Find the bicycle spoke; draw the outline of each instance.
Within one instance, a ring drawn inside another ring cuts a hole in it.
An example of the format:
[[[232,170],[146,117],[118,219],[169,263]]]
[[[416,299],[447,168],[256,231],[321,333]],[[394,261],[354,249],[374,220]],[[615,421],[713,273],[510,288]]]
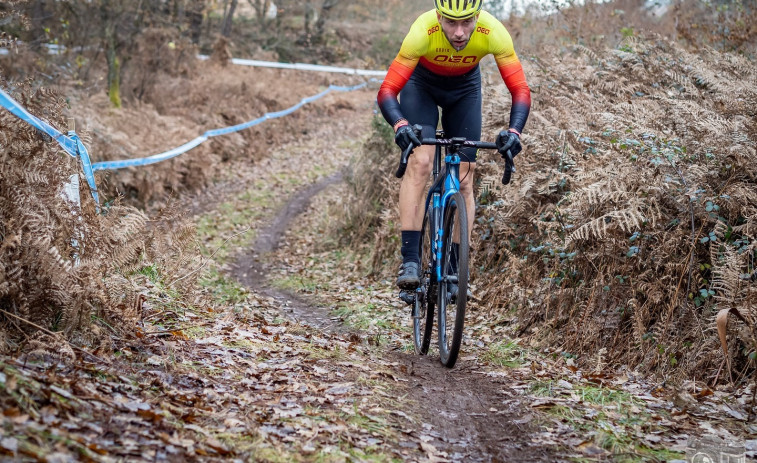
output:
[[[419,289],[416,293],[415,302],[413,308],[413,331],[415,350],[418,355],[426,355],[429,349],[433,324],[433,320],[435,304],[435,300],[429,296],[434,283],[432,272],[430,272],[432,259],[432,243],[431,239],[433,234],[431,223],[431,211],[427,210],[424,218],[419,249],[419,253],[421,265],[421,284]]]

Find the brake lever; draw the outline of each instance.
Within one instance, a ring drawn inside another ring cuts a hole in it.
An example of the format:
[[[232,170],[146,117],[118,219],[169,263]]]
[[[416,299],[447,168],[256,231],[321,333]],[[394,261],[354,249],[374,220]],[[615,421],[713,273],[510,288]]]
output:
[[[402,178],[406,170],[409,156],[413,150],[413,145],[411,144],[402,152],[399,165],[395,175],[398,178]]]

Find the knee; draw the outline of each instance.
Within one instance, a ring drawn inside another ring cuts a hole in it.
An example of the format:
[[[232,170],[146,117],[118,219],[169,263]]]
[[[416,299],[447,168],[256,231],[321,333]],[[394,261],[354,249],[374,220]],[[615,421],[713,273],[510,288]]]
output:
[[[469,194],[473,192],[473,187],[474,183],[473,172],[474,172],[473,168],[470,168],[467,173],[461,173],[460,191],[464,194]]]
[[[408,162],[408,167],[407,171],[410,177],[415,181],[421,182],[425,183],[430,176],[433,164],[433,160],[426,156],[419,156],[411,155],[411,156]]]

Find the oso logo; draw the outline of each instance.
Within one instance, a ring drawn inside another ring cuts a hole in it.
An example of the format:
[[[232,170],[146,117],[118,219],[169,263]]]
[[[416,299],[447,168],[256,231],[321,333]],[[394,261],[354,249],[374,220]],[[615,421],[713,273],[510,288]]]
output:
[[[479,26],[476,28],[476,31],[481,33],[485,35],[489,35],[491,30],[486,28]]]
[[[439,31],[440,27],[441,26],[437,25],[427,30],[428,35],[432,35],[434,33]]]
[[[433,61],[438,62],[461,63],[466,64],[470,64],[475,63],[478,58],[477,56],[456,56],[438,55],[433,58]]]

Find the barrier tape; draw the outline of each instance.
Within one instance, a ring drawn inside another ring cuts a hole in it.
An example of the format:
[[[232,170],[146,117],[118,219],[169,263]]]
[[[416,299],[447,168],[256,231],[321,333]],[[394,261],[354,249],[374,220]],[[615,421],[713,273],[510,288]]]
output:
[[[75,141],[67,137],[46,122],[31,114],[21,106],[4,91],[0,88],[0,104],[18,117],[54,139],[67,153],[73,157],[77,157],[77,145]]]
[[[218,136],[225,135],[243,130],[259,124],[268,120],[282,117],[292,113],[306,104],[310,103],[317,100],[334,91],[345,92],[357,90],[368,86],[368,81],[361,84],[349,87],[331,85],[325,90],[313,96],[303,99],[295,105],[282,111],[267,113],[261,117],[250,121],[229,127],[211,130],[181,146],[168,151],[144,158],[139,158],[117,161],[112,161],[100,162],[92,165],[92,171],[109,170],[115,170],[130,167],[144,166],[160,162],[175,157],[188,151],[198,146],[210,138]],[[378,81],[375,79],[371,79],[369,82]]]
[[[302,63],[289,63],[262,61],[257,60],[232,58],[231,62],[236,65],[288,69],[314,71],[349,74],[363,76],[373,76],[382,77],[386,76],[387,71],[375,70],[364,70],[353,68],[349,68],[329,66],[317,65]],[[204,60],[209,59],[209,55],[197,55],[197,59]]]
[[[68,137],[53,127],[45,121],[31,114],[6,93],[4,90],[0,89],[0,105],[4,107],[19,118],[52,138],[71,156],[79,159],[81,164],[92,195],[99,210],[99,196],[89,155],[87,150],[76,133],[72,131],[68,132]]]
[[[113,170],[130,167],[144,166],[160,162],[180,155],[198,146],[210,138],[240,131],[254,126],[271,119],[280,118],[290,114],[307,104],[317,100],[334,91],[341,92],[355,91],[364,88],[371,82],[379,82],[374,77],[368,81],[354,86],[341,86],[331,85],[325,90],[311,97],[303,98],[300,102],[289,108],[281,111],[267,113],[261,117],[241,124],[207,131],[202,135],[174,149],[148,157],[116,161],[109,161],[92,164],[88,151],[76,133],[72,131],[65,135],[43,120],[31,114],[19,104],[4,91],[0,88],[0,105],[22,120],[51,137],[71,156],[79,159],[96,206],[99,211],[99,196],[94,176],[94,172],[102,170]]]

